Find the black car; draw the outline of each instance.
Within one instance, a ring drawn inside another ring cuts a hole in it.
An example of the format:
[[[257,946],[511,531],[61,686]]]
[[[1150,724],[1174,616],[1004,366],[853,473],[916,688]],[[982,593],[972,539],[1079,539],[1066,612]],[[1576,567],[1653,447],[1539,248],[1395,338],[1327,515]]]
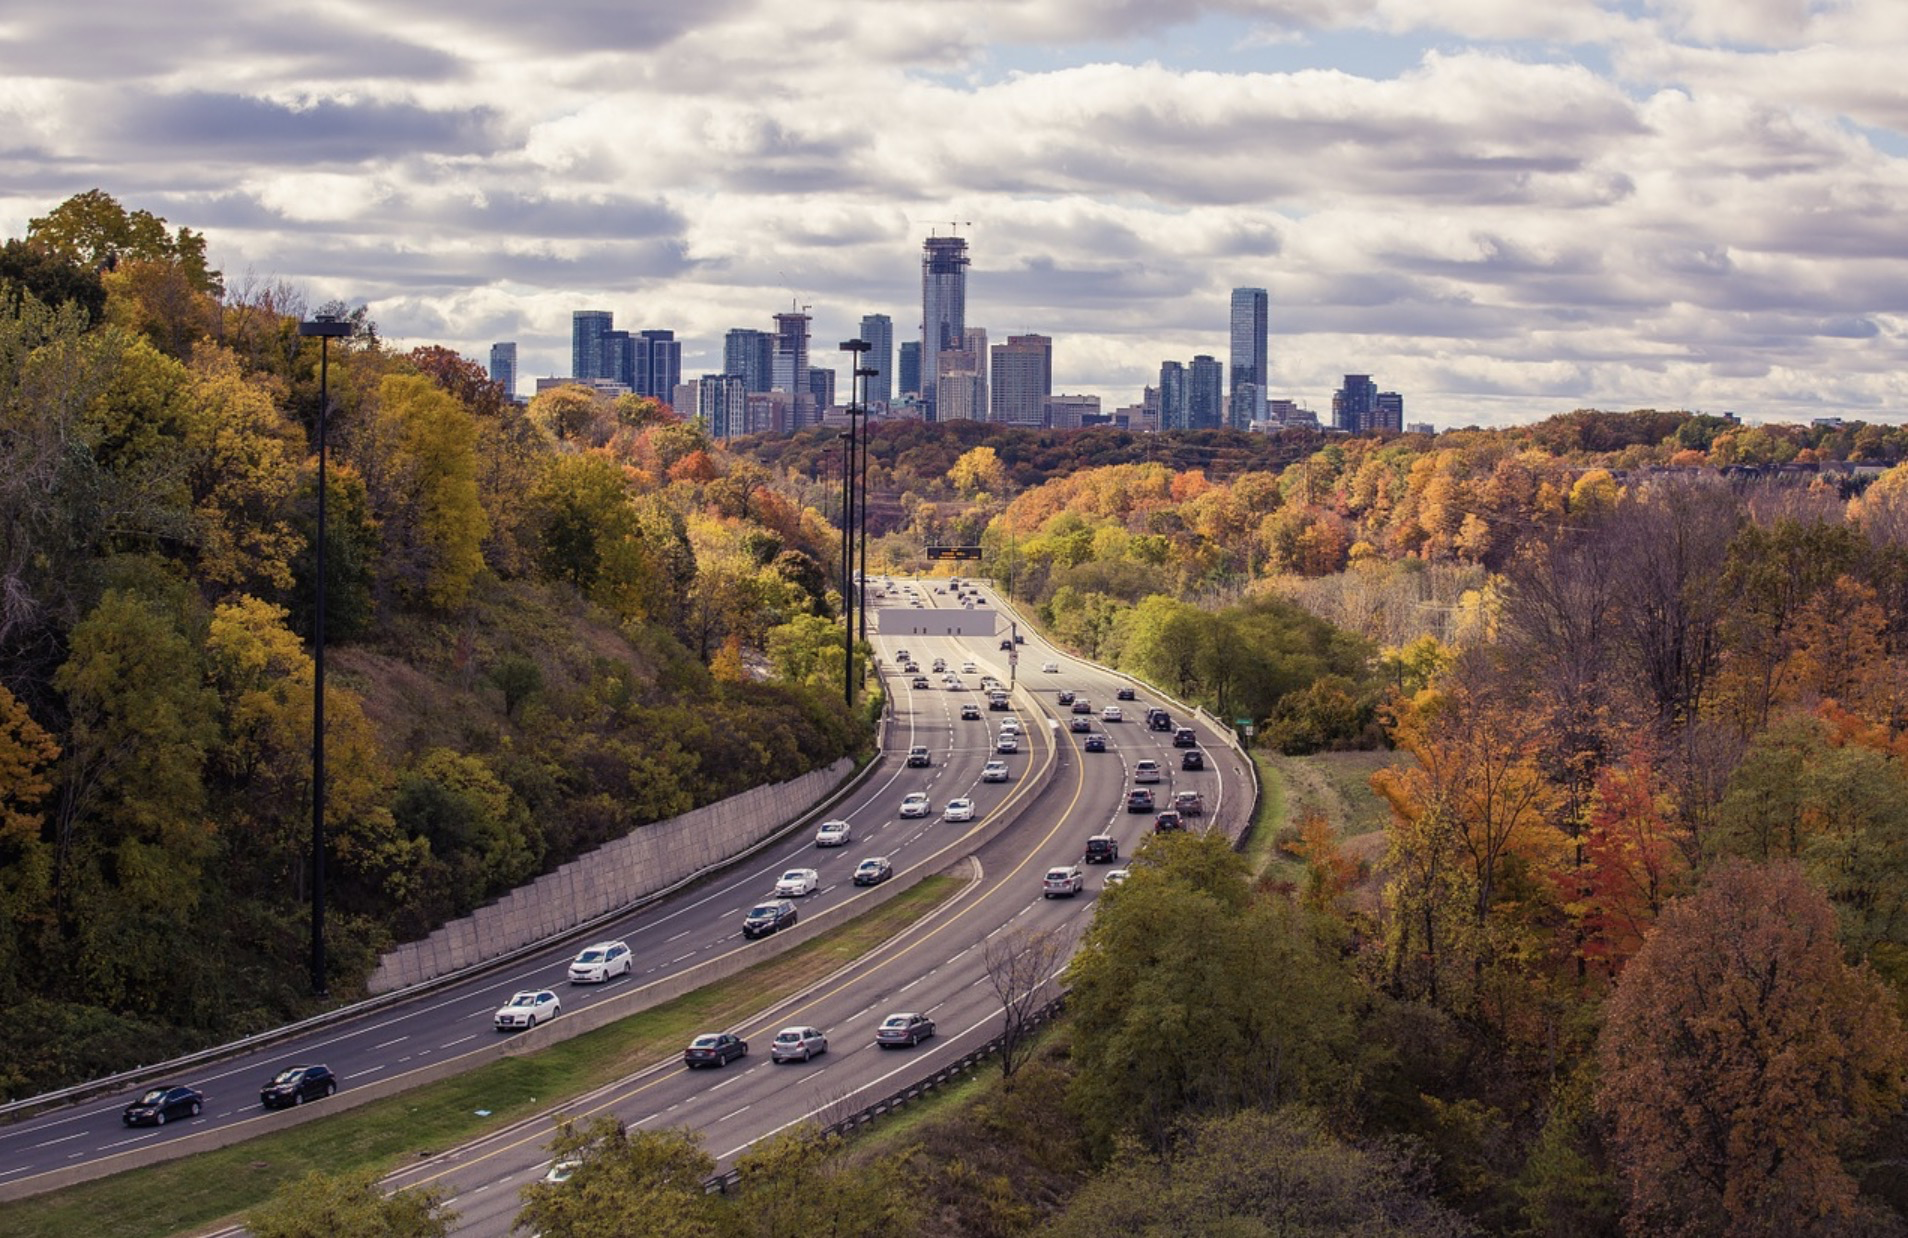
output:
[[[1180,726],[1174,730],[1172,743],[1174,747],[1189,748],[1196,746],[1197,742],[1196,734],[1190,726]]]
[[[1011,638],[1003,638],[1000,642],[998,648],[1003,651],[1011,651],[1015,645]]]
[[[1071,704],[1071,712],[1075,714],[1090,714],[1093,710],[1089,699],[1083,698],[1076,698]]]
[[[1075,692],[1068,690],[1058,692],[1057,703],[1061,705],[1071,705],[1075,699]]]
[[[891,862],[885,857],[870,857],[860,862],[853,874],[853,884],[859,886],[876,885],[892,876]]]
[[[696,1068],[706,1065],[722,1066],[734,1058],[746,1056],[748,1050],[747,1041],[731,1033],[697,1035],[684,1052],[685,1067]]]
[[[1136,693],[1134,689],[1130,687],[1122,687],[1117,689],[1116,694],[1116,699],[1123,701],[1132,701],[1136,700]]]
[[[289,1066],[262,1087],[260,1094],[261,1104],[267,1108],[300,1105],[306,1101],[328,1097],[337,1091],[337,1081],[332,1071],[325,1065]]]
[[[1185,751],[1182,755],[1181,769],[1189,771],[1198,771],[1206,768],[1202,751],[1196,748]]]
[[[1168,810],[1157,814],[1154,827],[1156,832],[1163,832],[1176,831],[1183,828],[1180,814],[1176,811]]]
[[[1106,751],[1106,742],[1103,736],[1096,734],[1089,734],[1082,745],[1085,752],[1102,753]]]
[[[1069,730],[1076,733],[1090,733],[1092,729],[1090,717],[1085,716],[1075,716],[1070,719]]]
[[[792,902],[784,899],[754,906],[746,916],[743,925],[743,933],[746,938],[758,938],[795,924],[798,918],[798,910]]]
[[[1088,863],[1115,863],[1119,857],[1118,841],[1109,835],[1095,835],[1088,839],[1085,847],[1084,860]]]
[[[1175,725],[1169,713],[1162,709],[1150,709],[1147,715],[1147,724],[1149,729],[1156,731],[1172,731]]]
[[[162,1125],[172,1118],[197,1116],[201,1112],[205,1099],[203,1093],[189,1086],[158,1086],[149,1089],[126,1107],[122,1114],[122,1120],[125,1125]]]

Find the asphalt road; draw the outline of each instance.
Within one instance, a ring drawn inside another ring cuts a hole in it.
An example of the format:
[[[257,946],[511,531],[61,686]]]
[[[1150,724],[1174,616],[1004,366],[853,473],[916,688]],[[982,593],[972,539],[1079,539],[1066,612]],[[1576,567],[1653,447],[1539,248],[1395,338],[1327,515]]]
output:
[[[1143,727],[1147,693],[1122,704],[1128,721],[1102,724],[1097,712],[1124,682],[1045,647],[1032,635],[1021,649],[1018,714],[1027,733],[1005,785],[979,782],[1003,714],[985,709],[981,674],[1007,679],[1006,654],[991,640],[916,637],[875,639],[885,667],[904,646],[925,671],[939,655],[958,673],[965,661],[977,665],[952,692],[932,673],[926,691],[909,687],[911,675],[889,674],[896,718],[884,764],[837,813],[855,826],[851,845],[826,850],[795,838],[699,886],[640,911],[596,935],[629,941],[637,961],[633,974],[601,986],[571,986],[564,975],[580,944],[573,940],[512,966],[367,1016],[170,1080],[202,1088],[209,1102],[201,1116],[155,1128],[126,1129],[117,1116],[129,1096],[105,1098],[0,1128],[0,1184],[259,1115],[258,1086],[284,1065],[322,1060],[345,1086],[415,1068],[498,1037],[491,1021],[496,1008],[518,989],[554,988],[566,1013],[750,944],[740,936],[741,918],[789,867],[817,868],[822,889],[799,903],[805,913],[852,895],[851,872],[865,855],[888,855],[899,870],[975,827],[940,820],[949,797],[972,797],[979,824],[1010,796],[1038,796],[1015,826],[973,854],[979,877],[955,902],[822,985],[736,1029],[751,1042],[750,1056],[718,1070],[687,1071],[678,1060],[658,1064],[562,1110],[568,1116],[615,1112],[631,1125],[694,1126],[725,1166],[753,1140],[809,1117],[826,1121],[878,1099],[998,1033],[999,1004],[984,976],[982,943],[1012,925],[1083,928],[1107,868],[1090,867],[1083,897],[1046,900],[1039,891],[1046,866],[1079,861],[1086,837],[1108,828],[1120,838],[1123,862],[1153,822],[1123,809],[1133,761],[1151,755],[1162,766],[1161,806],[1182,786],[1203,791],[1210,820],[1224,796],[1244,793],[1237,759],[1219,737],[1200,735],[1212,770],[1183,774],[1169,736]],[[547,1170],[546,1141],[558,1115],[545,1115],[423,1163],[396,1180],[399,1185],[437,1183],[454,1193],[462,1233],[505,1235],[517,1208],[516,1188]],[[831,1049],[812,1063],[770,1066],[766,1046],[778,1027],[811,1023],[828,1033]],[[937,1021],[937,1035],[917,1048],[888,1051],[872,1047],[873,1028],[886,1013],[923,1010]],[[1084,693],[1094,702],[1093,728],[1109,738],[1106,754],[1083,753],[1054,694],[1062,687]],[[926,819],[898,819],[899,800],[910,791],[926,791],[934,810]],[[905,768],[902,758],[912,744],[926,744],[934,756],[928,769]],[[923,607],[950,603],[925,580],[914,585]],[[983,705],[981,721],[961,720],[958,707],[969,700]],[[1049,660],[1061,665],[1059,675],[1034,670]],[[882,604],[908,605],[904,594]]]

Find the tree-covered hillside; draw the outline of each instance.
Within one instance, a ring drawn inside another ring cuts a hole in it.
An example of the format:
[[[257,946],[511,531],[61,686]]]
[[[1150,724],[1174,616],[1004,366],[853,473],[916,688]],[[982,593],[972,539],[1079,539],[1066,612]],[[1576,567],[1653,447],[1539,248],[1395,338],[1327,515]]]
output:
[[[204,262],[204,238],[95,192],[68,201],[0,249],[0,1003],[0,1094],[25,1094],[271,1024],[306,1011],[319,343],[296,330],[311,308],[285,286],[228,287]],[[835,625],[832,530],[754,467],[654,402],[563,389],[520,408],[470,364],[439,348],[392,353],[362,310],[332,305],[352,331],[330,347],[326,573],[328,858],[333,996],[356,993],[377,953],[611,837],[760,783],[788,778],[866,746],[867,722],[843,707],[838,661],[809,656]]]

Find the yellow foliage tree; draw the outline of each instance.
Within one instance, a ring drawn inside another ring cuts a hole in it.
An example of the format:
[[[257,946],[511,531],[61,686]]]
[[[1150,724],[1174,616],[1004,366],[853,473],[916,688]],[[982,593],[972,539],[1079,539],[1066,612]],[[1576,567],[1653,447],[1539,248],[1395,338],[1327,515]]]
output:
[[[478,495],[475,422],[463,405],[425,376],[393,374],[382,379],[369,433],[376,446],[363,466],[385,534],[386,559],[397,569],[402,586],[442,610],[461,606],[483,564],[482,547],[489,523]]]

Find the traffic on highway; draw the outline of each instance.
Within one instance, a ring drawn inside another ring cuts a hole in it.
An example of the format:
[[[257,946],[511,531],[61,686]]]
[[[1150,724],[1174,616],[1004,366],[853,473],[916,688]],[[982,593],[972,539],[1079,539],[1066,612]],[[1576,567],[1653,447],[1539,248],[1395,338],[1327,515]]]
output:
[[[1249,794],[1249,774],[1224,739],[1122,677],[1044,646],[975,636],[873,635],[892,710],[879,769],[808,827],[692,888],[536,954],[347,1022],[142,1087],[139,1125],[123,1093],[0,1127],[0,1186],[292,1106],[320,1113],[352,1088],[418,1071],[501,1038],[553,1032],[579,1012],[764,943],[829,908],[842,907],[927,863],[971,878],[953,901],[819,984],[735,1027],[702,1029],[677,1055],[547,1114],[406,1168],[390,1185],[434,1184],[451,1193],[460,1233],[507,1235],[518,1207],[516,1188],[552,1172],[547,1145],[559,1119],[613,1114],[630,1126],[692,1126],[724,1167],[756,1140],[801,1121],[843,1118],[996,1035],[1002,1007],[985,970],[986,943],[1002,934],[1041,929],[1079,937],[1099,895],[1125,878],[1121,865],[1152,832],[1228,822],[1228,807]],[[877,608],[987,607],[991,590],[963,583],[895,578],[874,582]]]

